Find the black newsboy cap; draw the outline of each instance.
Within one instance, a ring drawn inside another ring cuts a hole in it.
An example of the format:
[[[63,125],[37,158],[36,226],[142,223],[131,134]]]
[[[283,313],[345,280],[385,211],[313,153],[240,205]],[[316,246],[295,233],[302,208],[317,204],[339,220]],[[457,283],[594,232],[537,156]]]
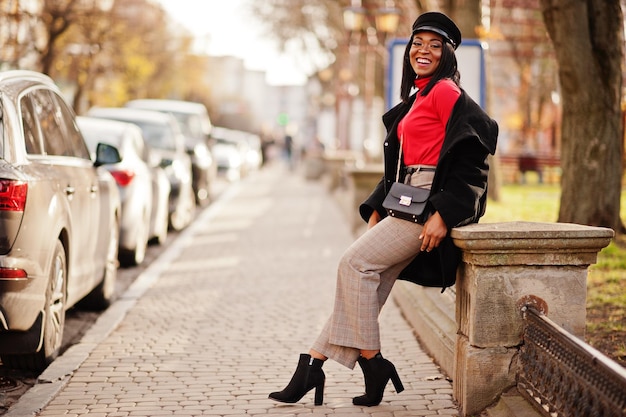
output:
[[[462,39],[460,30],[450,18],[444,14],[439,12],[426,12],[418,17],[414,23],[412,29],[412,34],[421,31],[430,31],[440,35],[456,49],[460,44]]]

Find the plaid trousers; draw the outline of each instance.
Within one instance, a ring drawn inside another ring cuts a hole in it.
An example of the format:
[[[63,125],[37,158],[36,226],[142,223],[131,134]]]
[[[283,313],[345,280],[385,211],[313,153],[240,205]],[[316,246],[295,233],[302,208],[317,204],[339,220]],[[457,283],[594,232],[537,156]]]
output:
[[[386,217],[356,240],[346,251],[339,262],[334,307],[332,314],[312,346],[312,349],[353,370],[361,350],[381,350],[378,316],[390,293],[399,274],[414,258],[419,253],[422,242],[419,238],[423,225],[391,217]],[[422,186],[431,184],[433,173],[420,173],[419,177],[415,175],[410,179],[410,184]]]

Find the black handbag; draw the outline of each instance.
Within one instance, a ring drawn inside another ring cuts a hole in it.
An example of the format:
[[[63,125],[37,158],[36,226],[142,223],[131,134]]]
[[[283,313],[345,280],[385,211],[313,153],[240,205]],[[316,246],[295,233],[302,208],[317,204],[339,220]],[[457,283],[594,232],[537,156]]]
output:
[[[417,223],[423,223],[422,215],[426,207],[428,198],[430,194],[430,190],[425,188],[416,187],[399,182],[399,176],[401,161],[403,137],[402,136],[400,143],[396,180],[392,185],[382,204],[390,216]]]
[[[428,198],[430,194],[430,190],[423,188],[416,187],[406,184],[394,182],[383,202],[383,206],[387,211],[390,216],[418,223],[422,222],[422,215],[426,206]]]

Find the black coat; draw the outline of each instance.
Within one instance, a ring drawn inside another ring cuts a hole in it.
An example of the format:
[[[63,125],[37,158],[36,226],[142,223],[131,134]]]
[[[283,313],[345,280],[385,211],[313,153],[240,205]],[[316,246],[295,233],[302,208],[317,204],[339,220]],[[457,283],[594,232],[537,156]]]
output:
[[[455,227],[477,222],[485,212],[487,196],[487,183],[489,166],[487,160],[488,154],[495,154],[499,126],[463,90],[453,109],[446,128],[445,136],[434,177],[426,211],[431,212],[438,211],[449,230]],[[456,277],[456,270],[460,260],[460,251],[453,243],[449,234],[434,251],[428,252],[420,252],[407,268],[400,273],[399,279],[407,280],[420,285],[445,288],[454,284]],[[387,134],[384,144],[384,176],[369,197],[359,207],[361,217],[367,222],[375,209],[384,218],[387,214],[382,203],[391,185],[395,181],[399,147],[397,132],[398,123],[406,115],[415,99],[415,94],[409,103],[400,103],[383,115],[383,122],[387,130]]]

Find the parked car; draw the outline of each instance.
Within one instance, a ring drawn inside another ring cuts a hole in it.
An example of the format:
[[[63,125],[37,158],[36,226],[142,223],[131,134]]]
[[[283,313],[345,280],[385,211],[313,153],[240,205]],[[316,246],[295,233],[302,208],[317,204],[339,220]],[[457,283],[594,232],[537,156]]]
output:
[[[40,371],[58,355],[62,340],[66,309],[76,304],[95,309],[107,308],[113,297],[117,270],[120,200],[115,180],[102,165],[119,162],[119,153],[115,147],[99,143],[94,163],[75,120],[75,114],[51,79],[45,75],[29,71],[14,70],[0,73],[0,263],[0,354],[3,366]]]
[[[133,123],[140,127],[144,138],[154,151],[158,154],[171,186],[169,212],[169,219],[170,227],[174,230],[182,230],[192,221],[195,210],[195,201],[192,183],[192,174],[191,161],[184,147],[184,137],[177,123],[172,115],[159,112],[140,109],[122,108],[92,108],[87,112],[87,116],[123,121]]]
[[[122,137],[134,136],[135,140],[122,140],[124,144],[137,143],[128,151],[132,154],[137,153],[137,157],[146,165],[149,172],[150,181],[149,185],[151,198],[150,205],[150,218],[148,232],[148,243],[163,244],[167,238],[169,223],[169,199],[171,187],[165,171],[160,165],[160,158],[145,140],[139,127],[133,124],[127,124],[134,127],[127,129],[120,129],[125,133]],[[92,144],[88,132],[97,130],[98,122],[108,125],[112,124],[111,128],[117,124],[123,125],[127,123],[113,120],[101,119],[86,116],[78,117],[78,121],[89,148],[93,153]],[[132,246],[124,243],[126,237],[122,236],[120,246],[121,251],[129,251],[125,255],[121,252],[120,261],[124,264],[133,264],[133,255]],[[136,194],[133,189],[137,187],[137,181],[131,181],[132,185],[123,187],[118,180],[118,188],[125,189],[122,193],[122,200],[126,199],[123,194],[142,196],[146,194],[142,189]],[[125,215],[127,210],[123,210],[122,217],[121,235],[133,217]],[[128,130],[139,133],[139,141],[135,135]],[[131,197],[132,201],[136,204],[137,197]],[[141,263],[139,259],[134,259],[135,264]],[[123,174],[118,177],[123,181],[125,176]],[[134,234],[130,232],[126,234],[129,238]],[[115,170],[116,166],[111,166],[111,170]],[[134,253],[135,258],[140,254]],[[120,150],[124,159],[124,153]],[[130,219],[125,220],[126,216]]]
[[[122,210],[120,225],[119,252],[119,259],[122,266],[135,266],[140,264],[144,261],[150,239],[151,219],[153,197],[152,192],[152,171],[145,159],[149,154],[149,148],[145,143],[140,128],[133,124],[111,120],[88,117],[78,117],[77,121],[91,154],[95,155],[97,143],[107,143],[119,149],[121,162],[105,166],[116,181],[120,195]],[[167,229],[167,216],[164,225]]]
[[[197,204],[201,206],[205,205],[211,200],[211,188],[216,180],[217,172],[217,165],[214,160],[210,147],[210,135],[212,124],[206,108],[203,104],[189,101],[158,99],[137,99],[126,102],[125,107],[145,109],[169,113],[175,117],[185,137],[185,148],[191,159],[193,172],[193,185]]]
[[[229,181],[236,181],[240,179],[244,176],[246,168],[245,164],[247,148],[245,143],[238,139],[238,135],[237,131],[220,127],[213,127],[211,135],[214,141],[213,150],[219,174],[224,176]]]

